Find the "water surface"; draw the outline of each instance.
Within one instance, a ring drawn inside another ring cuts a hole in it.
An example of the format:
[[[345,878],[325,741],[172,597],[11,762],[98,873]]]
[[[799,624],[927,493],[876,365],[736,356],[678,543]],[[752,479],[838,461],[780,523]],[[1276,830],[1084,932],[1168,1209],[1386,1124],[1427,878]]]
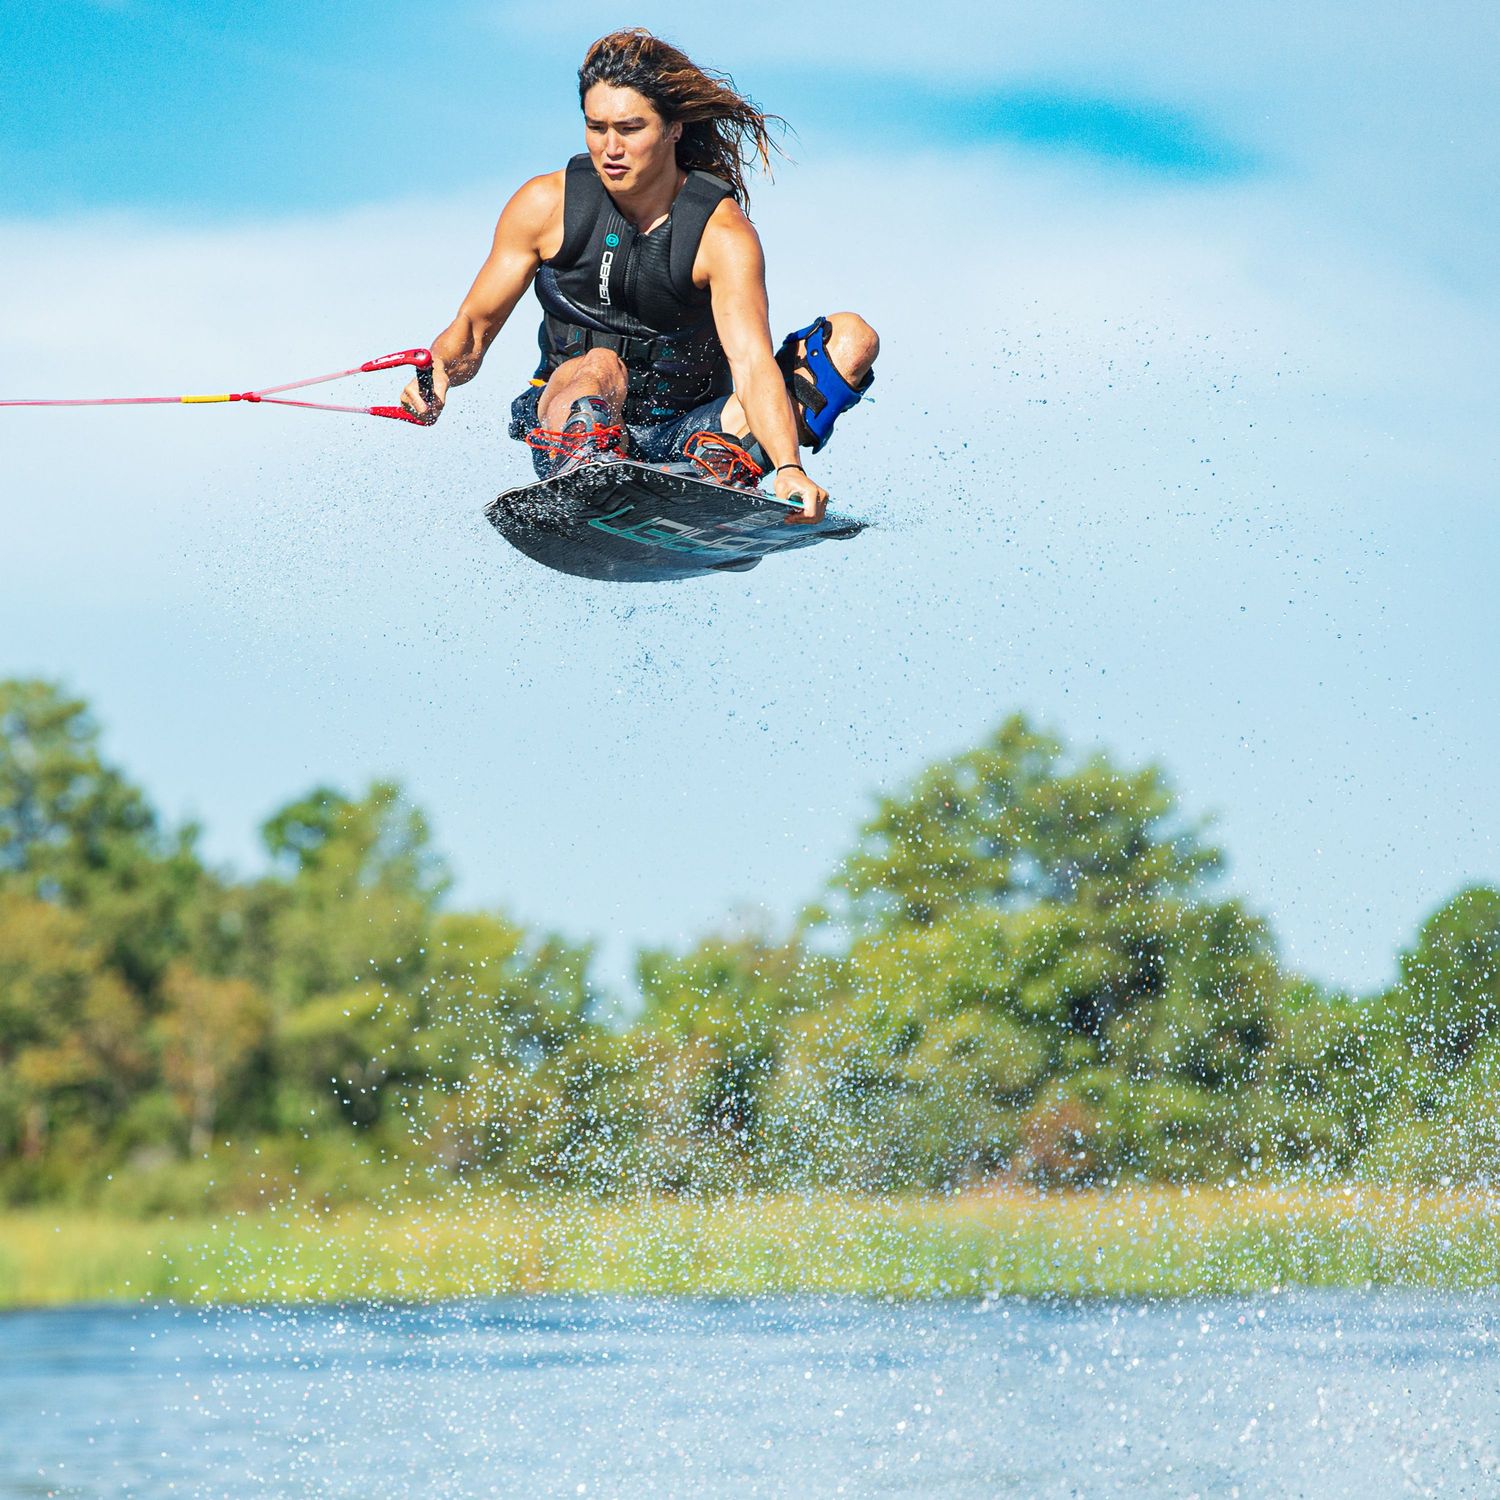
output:
[[[1500,1297],[1339,1293],[1167,1302],[888,1303],[850,1299],[517,1299],[393,1309],[71,1309],[0,1316],[0,1497],[81,1496],[933,1496],[1375,1497],[1500,1494]]]

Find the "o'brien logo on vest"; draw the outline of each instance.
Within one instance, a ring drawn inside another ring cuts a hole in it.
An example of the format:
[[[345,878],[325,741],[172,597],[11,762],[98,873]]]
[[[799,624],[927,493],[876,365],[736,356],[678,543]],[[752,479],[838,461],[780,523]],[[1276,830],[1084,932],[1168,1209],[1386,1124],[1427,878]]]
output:
[[[606,247],[600,263],[598,295],[601,303],[606,306],[611,305],[610,287],[609,283],[614,249],[619,243],[619,236],[611,231],[605,238]]]

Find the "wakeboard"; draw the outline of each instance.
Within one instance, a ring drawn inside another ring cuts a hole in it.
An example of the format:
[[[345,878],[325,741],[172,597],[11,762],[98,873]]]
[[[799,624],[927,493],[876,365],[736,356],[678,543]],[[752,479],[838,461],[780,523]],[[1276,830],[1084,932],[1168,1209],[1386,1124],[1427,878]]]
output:
[[[625,459],[605,459],[558,477],[505,491],[486,508],[486,516],[508,542],[532,560],[576,577],[621,582],[654,582],[753,569],[765,556],[856,536],[865,526],[860,520],[829,514],[816,524],[788,524],[786,517],[799,508],[764,492],[730,487],[703,478],[689,465],[650,466]]]

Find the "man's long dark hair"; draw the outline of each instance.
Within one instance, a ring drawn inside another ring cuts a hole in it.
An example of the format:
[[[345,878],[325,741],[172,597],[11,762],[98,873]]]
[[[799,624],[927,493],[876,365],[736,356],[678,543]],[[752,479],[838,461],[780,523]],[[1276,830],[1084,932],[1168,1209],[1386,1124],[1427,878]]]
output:
[[[703,170],[728,182],[740,207],[748,206],[746,171],[755,166],[769,173],[773,144],[767,124],[784,120],[764,113],[736,90],[730,77],[700,68],[679,49],[642,28],[628,28],[602,37],[591,46],[579,71],[580,103],[593,85],[600,83],[633,89],[645,97],[668,124],[680,122],[684,129],[675,149],[678,166],[685,170]]]

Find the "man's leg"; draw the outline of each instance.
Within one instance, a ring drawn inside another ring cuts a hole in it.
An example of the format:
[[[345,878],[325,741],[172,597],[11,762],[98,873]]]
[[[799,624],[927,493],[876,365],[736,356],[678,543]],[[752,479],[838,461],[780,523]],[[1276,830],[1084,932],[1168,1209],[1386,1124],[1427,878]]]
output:
[[[596,349],[560,364],[538,395],[520,398],[512,405],[512,436],[522,437],[532,450],[533,465],[539,479],[548,480],[609,456],[624,457],[628,448],[621,419],[628,381],[627,369],[619,356],[607,349]],[[525,413],[528,406],[534,415],[529,418]]]
[[[607,420],[596,425],[617,424],[624,405],[628,379],[625,363],[612,350],[597,348],[561,364],[551,375],[538,403],[538,423],[543,428],[559,433],[567,427],[575,403],[589,399],[602,404]]]
[[[858,389],[870,373],[879,354],[879,339],[874,329],[859,315],[851,312],[838,312],[827,318],[832,328],[824,341],[824,346],[836,369],[849,386]],[[723,432],[743,439],[749,435],[749,425],[742,406],[736,396],[731,396],[724,405]],[[796,345],[797,364],[802,364],[806,355],[806,339]],[[806,415],[800,403],[796,403],[799,427]]]

